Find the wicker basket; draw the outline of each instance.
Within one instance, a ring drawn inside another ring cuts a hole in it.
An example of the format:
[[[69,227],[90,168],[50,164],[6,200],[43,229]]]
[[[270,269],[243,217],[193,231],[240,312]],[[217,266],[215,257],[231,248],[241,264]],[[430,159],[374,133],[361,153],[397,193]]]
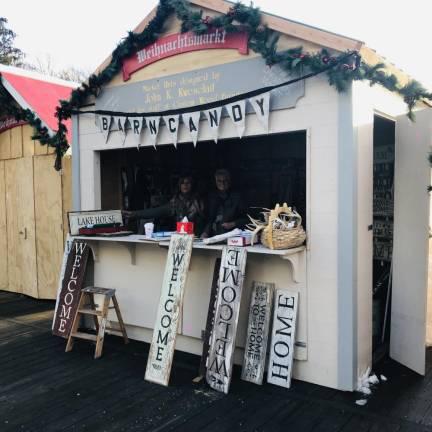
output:
[[[253,231],[252,240],[252,245],[259,231],[261,233],[261,241],[263,245],[271,249],[285,249],[297,247],[303,244],[306,238],[306,234],[302,226],[302,219],[300,215],[285,203],[281,207],[278,203],[274,209],[264,212],[265,222],[258,221],[251,218],[253,225],[248,227]]]

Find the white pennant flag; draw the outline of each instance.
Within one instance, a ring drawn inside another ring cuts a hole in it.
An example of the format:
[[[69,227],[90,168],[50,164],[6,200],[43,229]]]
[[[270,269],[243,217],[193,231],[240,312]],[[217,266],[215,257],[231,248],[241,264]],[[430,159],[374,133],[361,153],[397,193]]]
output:
[[[102,133],[105,139],[105,143],[107,142],[112,122],[112,117],[110,116],[102,115],[100,116],[99,117],[99,124],[100,130]]]
[[[140,145],[141,130],[144,129],[145,125],[145,118],[143,117],[133,117],[129,119],[132,135],[133,133],[134,140],[137,146],[138,149]]]
[[[255,111],[258,119],[267,133],[268,133],[269,108],[270,97],[270,93],[269,92],[250,98],[249,100]]]
[[[173,115],[169,116],[164,116],[163,118],[175,148],[177,148],[178,127],[179,125],[179,115]]]
[[[122,144],[124,145],[126,138],[126,123],[128,119],[127,117],[121,116],[115,116],[114,119],[114,124],[122,135]]]
[[[196,112],[186,113],[182,114],[182,118],[185,125],[192,139],[195,148],[197,143],[199,128],[200,114],[200,110]]]
[[[156,150],[156,142],[159,129],[160,116],[156,116],[154,117],[147,117],[146,120],[146,124],[148,128],[150,135],[150,141],[151,143],[154,147]]]
[[[220,107],[216,107],[216,108],[204,111],[204,113],[209,123],[210,127],[212,131],[212,135],[215,142],[216,143],[217,143],[218,137],[218,130],[220,125],[221,115],[222,106]]]
[[[246,103],[245,99],[240,101],[236,102],[226,105],[225,107],[229,115],[237,130],[239,137],[242,138],[245,128],[245,117],[246,111],[245,109]]]

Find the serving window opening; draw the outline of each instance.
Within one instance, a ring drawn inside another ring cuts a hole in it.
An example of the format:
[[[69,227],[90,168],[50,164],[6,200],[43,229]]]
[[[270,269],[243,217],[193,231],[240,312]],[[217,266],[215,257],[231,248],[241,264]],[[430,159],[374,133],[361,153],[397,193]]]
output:
[[[303,219],[302,224],[306,228],[306,131],[289,133],[258,136],[239,139],[221,139],[217,144],[212,141],[198,142],[195,148],[192,143],[178,144],[176,149],[173,145],[159,145],[156,149],[152,147],[124,149],[102,151],[100,156],[101,168],[101,205],[103,210],[121,208],[125,210],[139,210],[159,207],[168,202],[178,189],[178,179],[187,173],[193,177],[194,189],[205,203],[209,193],[215,190],[215,170],[226,169],[231,173],[231,189],[239,193],[244,201],[247,214],[258,219],[263,208],[270,209],[278,203],[286,203],[296,209]],[[175,230],[175,221],[169,218],[155,218],[155,230]],[[143,232],[143,220],[138,220],[128,228],[139,233]]]

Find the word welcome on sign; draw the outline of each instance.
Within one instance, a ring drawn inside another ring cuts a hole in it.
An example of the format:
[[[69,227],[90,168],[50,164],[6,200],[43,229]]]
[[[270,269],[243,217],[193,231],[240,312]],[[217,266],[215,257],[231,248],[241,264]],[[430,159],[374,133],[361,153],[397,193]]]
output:
[[[123,63],[123,80],[126,81],[130,79],[131,74],[144,67],[155,62],[168,57],[188,52],[209,49],[238,49],[239,53],[244,54],[248,54],[248,37],[247,33],[243,31],[228,33],[223,29],[217,29],[217,28],[200,35],[189,32],[182,34],[178,33],[161,38],[155,42],[140,50],[133,56],[127,59]]]
[[[254,282],[252,290],[247,333],[241,379],[261,385],[263,380],[267,348],[268,335],[270,323],[274,285],[273,283]]]
[[[174,352],[180,313],[182,309],[184,289],[191,256],[193,240],[193,236],[185,234],[174,234],[171,238],[163,280],[162,289],[152,341],[149,353],[145,376],[146,380],[159,384],[168,386]]]
[[[214,322],[211,338],[206,377],[207,383],[214,389],[226,393],[228,393],[232,375],[232,369],[235,346],[235,342],[241,297],[246,264],[247,253],[245,248],[228,247],[224,247],[222,254],[220,271],[219,276],[219,284]]]
[[[268,371],[267,378],[267,382],[284,387],[289,388],[291,383],[294,348],[298,302],[298,293],[281,289],[276,290],[274,302],[273,325]]]
[[[66,338],[68,337],[71,329],[78,305],[81,291],[82,290],[89,256],[90,248],[85,242],[74,240],[71,247],[67,260],[60,293],[59,292],[54,321],[53,334],[59,336]]]
[[[122,214],[121,210],[111,210],[107,211],[88,211],[72,212],[68,212],[69,227],[69,231],[71,235],[79,235],[79,229],[85,227],[92,227],[96,225],[117,224],[123,225],[123,221]]]

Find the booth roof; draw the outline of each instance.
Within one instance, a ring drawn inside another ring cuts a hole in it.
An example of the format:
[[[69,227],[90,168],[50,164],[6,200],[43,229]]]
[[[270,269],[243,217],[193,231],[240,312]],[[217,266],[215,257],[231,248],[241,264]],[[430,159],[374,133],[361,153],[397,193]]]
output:
[[[394,73],[403,86],[413,78],[411,77],[384,57],[368,46],[362,41],[345,36],[282,17],[262,11],[262,22],[271,29],[280,33],[310,42],[320,46],[342,52],[349,51],[358,51],[368,64],[373,65],[380,62],[384,63],[388,73]],[[222,14],[226,14],[235,3],[227,0],[189,0],[189,3],[193,6],[204,8]],[[133,31],[135,33],[140,33],[145,29],[156,13],[157,5],[137,26]],[[110,56],[93,72],[97,74],[104,70],[109,64],[112,57]]]
[[[55,116],[56,109],[61,99],[68,100],[73,89],[79,86],[76,83],[45,76],[37,73],[10,66],[0,65],[1,83],[8,92],[19,105],[24,109],[31,109],[49,129],[52,133],[57,130],[57,119]],[[71,119],[64,122],[68,130],[67,140],[71,143]]]

